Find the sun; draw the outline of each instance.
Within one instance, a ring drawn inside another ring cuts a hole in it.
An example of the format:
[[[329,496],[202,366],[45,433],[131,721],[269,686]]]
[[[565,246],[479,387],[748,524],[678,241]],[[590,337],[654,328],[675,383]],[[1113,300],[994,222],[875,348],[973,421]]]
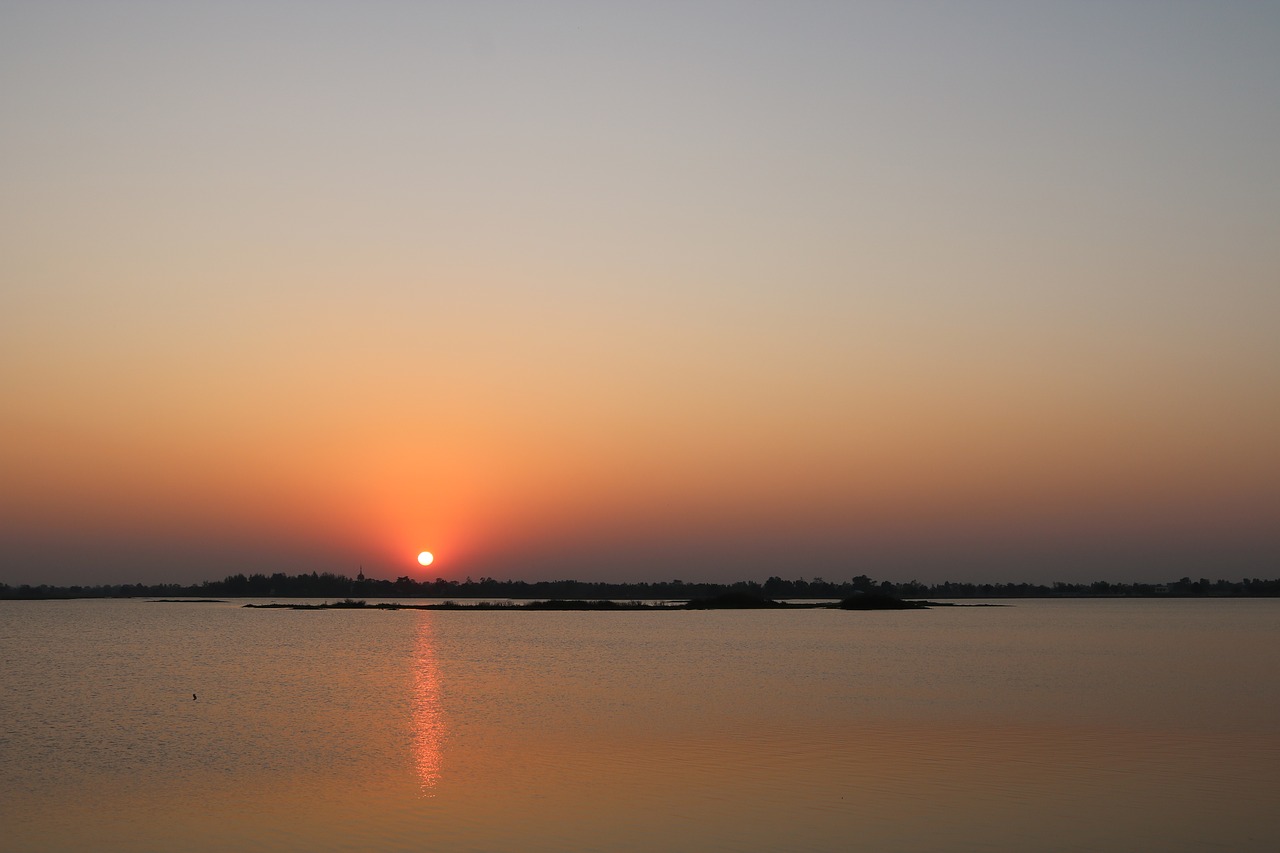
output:
[[[432,553],[428,551],[423,551],[418,554],[417,559],[419,563],[423,566],[429,565],[433,562],[434,558]]]

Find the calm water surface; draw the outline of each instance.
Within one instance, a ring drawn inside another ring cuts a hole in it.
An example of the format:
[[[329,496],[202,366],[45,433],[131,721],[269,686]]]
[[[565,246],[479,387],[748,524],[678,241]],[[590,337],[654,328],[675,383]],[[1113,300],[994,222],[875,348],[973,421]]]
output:
[[[620,613],[263,611],[227,605],[97,601],[0,603],[0,849],[7,851],[559,850],[1178,851],[1273,851],[1280,845],[1280,600],[1019,601],[1010,607],[871,613],[829,611]]]

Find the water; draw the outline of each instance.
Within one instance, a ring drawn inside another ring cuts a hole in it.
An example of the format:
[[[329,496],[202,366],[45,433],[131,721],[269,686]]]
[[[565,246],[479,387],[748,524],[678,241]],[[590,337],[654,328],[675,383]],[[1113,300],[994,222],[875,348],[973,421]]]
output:
[[[235,604],[176,604],[100,601],[0,602],[0,851],[317,850],[767,850],[984,851],[1273,850],[1280,842],[1280,643],[1280,600],[1017,601],[1012,607],[893,612],[798,611],[593,613],[245,610]]]

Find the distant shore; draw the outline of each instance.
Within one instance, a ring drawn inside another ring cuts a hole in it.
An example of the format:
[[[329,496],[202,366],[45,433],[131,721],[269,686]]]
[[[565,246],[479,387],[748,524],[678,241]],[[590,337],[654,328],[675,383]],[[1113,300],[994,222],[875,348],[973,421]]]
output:
[[[221,580],[188,585],[172,584],[116,584],[92,586],[17,585],[0,584],[0,599],[150,598],[183,599],[229,599],[240,598],[393,599],[422,598],[440,601],[474,599],[617,601],[687,601],[729,594],[743,594],[776,601],[825,599],[841,601],[856,595],[881,594],[907,600],[935,600],[1049,598],[1177,598],[1280,597],[1280,579],[1244,578],[1236,581],[1182,578],[1161,583],[1095,581],[1090,583],[936,583],[877,581],[863,574],[839,582],[816,577],[790,580],[775,576],[761,582],[708,583],[677,580],[630,583],[566,580],[544,581],[500,580],[492,578],[418,580],[404,575],[395,580],[314,572],[295,574],[233,574]]]

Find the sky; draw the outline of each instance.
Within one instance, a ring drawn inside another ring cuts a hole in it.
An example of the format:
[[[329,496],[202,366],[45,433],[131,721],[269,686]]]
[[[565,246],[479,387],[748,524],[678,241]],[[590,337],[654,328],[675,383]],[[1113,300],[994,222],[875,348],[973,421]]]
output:
[[[0,583],[190,583],[240,572],[332,572],[380,577],[731,581],[766,577],[995,582],[1277,577],[1280,552],[1280,4],[1248,2],[149,2],[0,2]]]

